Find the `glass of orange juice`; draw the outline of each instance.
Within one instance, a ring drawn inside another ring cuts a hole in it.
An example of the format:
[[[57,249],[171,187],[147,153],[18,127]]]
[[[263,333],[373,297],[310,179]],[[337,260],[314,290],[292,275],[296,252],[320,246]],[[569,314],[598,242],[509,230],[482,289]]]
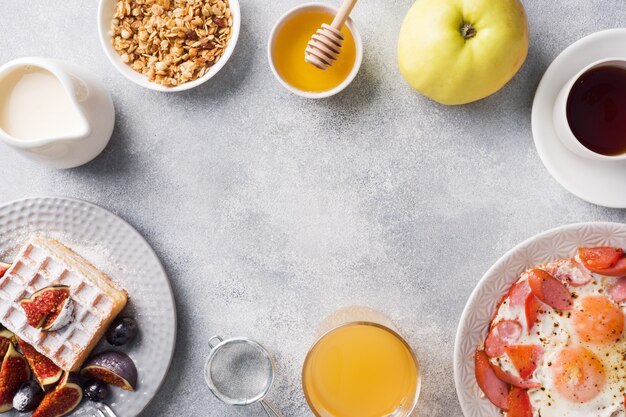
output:
[[[326,325],[337,321],[337,317],[343,317],[340,324],[323,334],[311,348],[305,360],[302,373],[303,390],[310,408],[317,417],[408,417],[416,406],[420,388],[420,375],[418,362],[411,348],[393,327],[389,320],[369,309],[359,308],[348,312],[344,310],[334,315],[335,319],[326,321]]]

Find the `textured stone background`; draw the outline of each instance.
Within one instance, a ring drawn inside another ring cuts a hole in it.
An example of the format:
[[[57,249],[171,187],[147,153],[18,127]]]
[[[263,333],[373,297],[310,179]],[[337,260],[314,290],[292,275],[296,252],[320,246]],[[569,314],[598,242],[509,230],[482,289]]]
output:
[[[423,391],[415,417],[461,416],[453,384],[452,353],[456,326],[467,297],[485,270],[509,248],[540,231],[567,223],[596,220],[625,221],[625,212],[597,207],[577,199],[559,186],[542,166],[532,142],[530,116],[533,94],[544,71],[561,50],[584,35],[623,24],[626,2],[611,0],[525,0],[532,36],[529,58],[519,74],[499,94],[472,105],[447,109],[415,94],[398,74],[395,49],[400,23],[412,0],[362,0],[353,15],[363,35],[366,53],[362,70],[352,86],[341,95],[325,101],[306,101],[288,93],[274,80],[266,60],[266,42],[274,21],[300,0],[242,0],[243,30],[235,54],[217,78],[194,91],[172,95],[150,92],[128,82],[108,63],[96,36],[96,0],[3,0],[0,15],[0,63],[27,54],[70,60],[96,72],[111,90],[117,110],[117,124],[111,144],[99,158],[78,170],[52,171],[20,158],[3,146],[1,156],[0,202],[28,196],[56,194],[82,198],[108,208],[133,224],[152,244],[169,272],[177,299],[180,326],[176,356],[163,389],[142,416],[258,416],[260,409],[240,410],[221,405],[204,386],[202,371],[211,334],[245,335],[258,339],[274,353],[278,366],[278,381],[270,396],[287,417],[311,415],[300,392],[300,366],[321,319],[338,308],[358,304],[380,309],[392,318],[416,350],[423,367]]]

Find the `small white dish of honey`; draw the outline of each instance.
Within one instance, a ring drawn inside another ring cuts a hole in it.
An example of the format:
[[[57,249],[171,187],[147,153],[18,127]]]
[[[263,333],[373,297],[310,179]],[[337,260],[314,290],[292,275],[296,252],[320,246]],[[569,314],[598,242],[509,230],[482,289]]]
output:
[[[326,70],[322,70],[305,61],[305,50],[311,37],[322,24],[331,22],[338,11],[337,8],[321,3],[306,3],[287,12],[280,18],[272,31],[268,46],[268,58],[272,71],[280,83],[293,93],[306,98],[324,98],[332,96],[344,90],[355,78],[360,68],[362,61],[363,49],[360,35],[353,21],[349,18],[341,30],[345,37],[341,52],[336,62]]]

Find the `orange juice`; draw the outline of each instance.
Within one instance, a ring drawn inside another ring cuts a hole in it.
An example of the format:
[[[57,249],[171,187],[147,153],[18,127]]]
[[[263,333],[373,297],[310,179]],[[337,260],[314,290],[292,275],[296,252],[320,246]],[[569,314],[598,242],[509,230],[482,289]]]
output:
[[[308,10],[297,13],[287,21],[278,29],[272,53],[275,67],[280,76],[290,85],[300,90],[308,92],[323,92],[331,90],[339,85],[348,78],[354,67],[356,60],[356,48],[353,35],[345,25],[342,29],[345,39],[339,57],[329,69],[321,70],[305,61],[305,49],[313,34],[321,27],[322,23],[331,23],[334,16],[324,10]]]
[[[419,370],[417,362],[411,350],[404,340],[394,332],[382,326],[371,323],[358,322],[342,326],[328,333],[317,342],[306,358],[303,369],[303,388],[310,407],[317,417],[365,417],[408,416],[416,403],[419,386]]]

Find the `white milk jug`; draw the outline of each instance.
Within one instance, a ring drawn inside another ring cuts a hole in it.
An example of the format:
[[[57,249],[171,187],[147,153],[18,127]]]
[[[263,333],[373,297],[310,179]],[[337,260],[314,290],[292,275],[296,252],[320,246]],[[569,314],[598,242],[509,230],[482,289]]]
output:
[[[40,58],[19,58],[0,67],[0,140],[25,156],[54,168],[72,168],[85,164],[99,155],[106,146],[112,134],[115,118],[113,103],[110,95],[103,85],[93,74],[76,65],[56,60]]]

